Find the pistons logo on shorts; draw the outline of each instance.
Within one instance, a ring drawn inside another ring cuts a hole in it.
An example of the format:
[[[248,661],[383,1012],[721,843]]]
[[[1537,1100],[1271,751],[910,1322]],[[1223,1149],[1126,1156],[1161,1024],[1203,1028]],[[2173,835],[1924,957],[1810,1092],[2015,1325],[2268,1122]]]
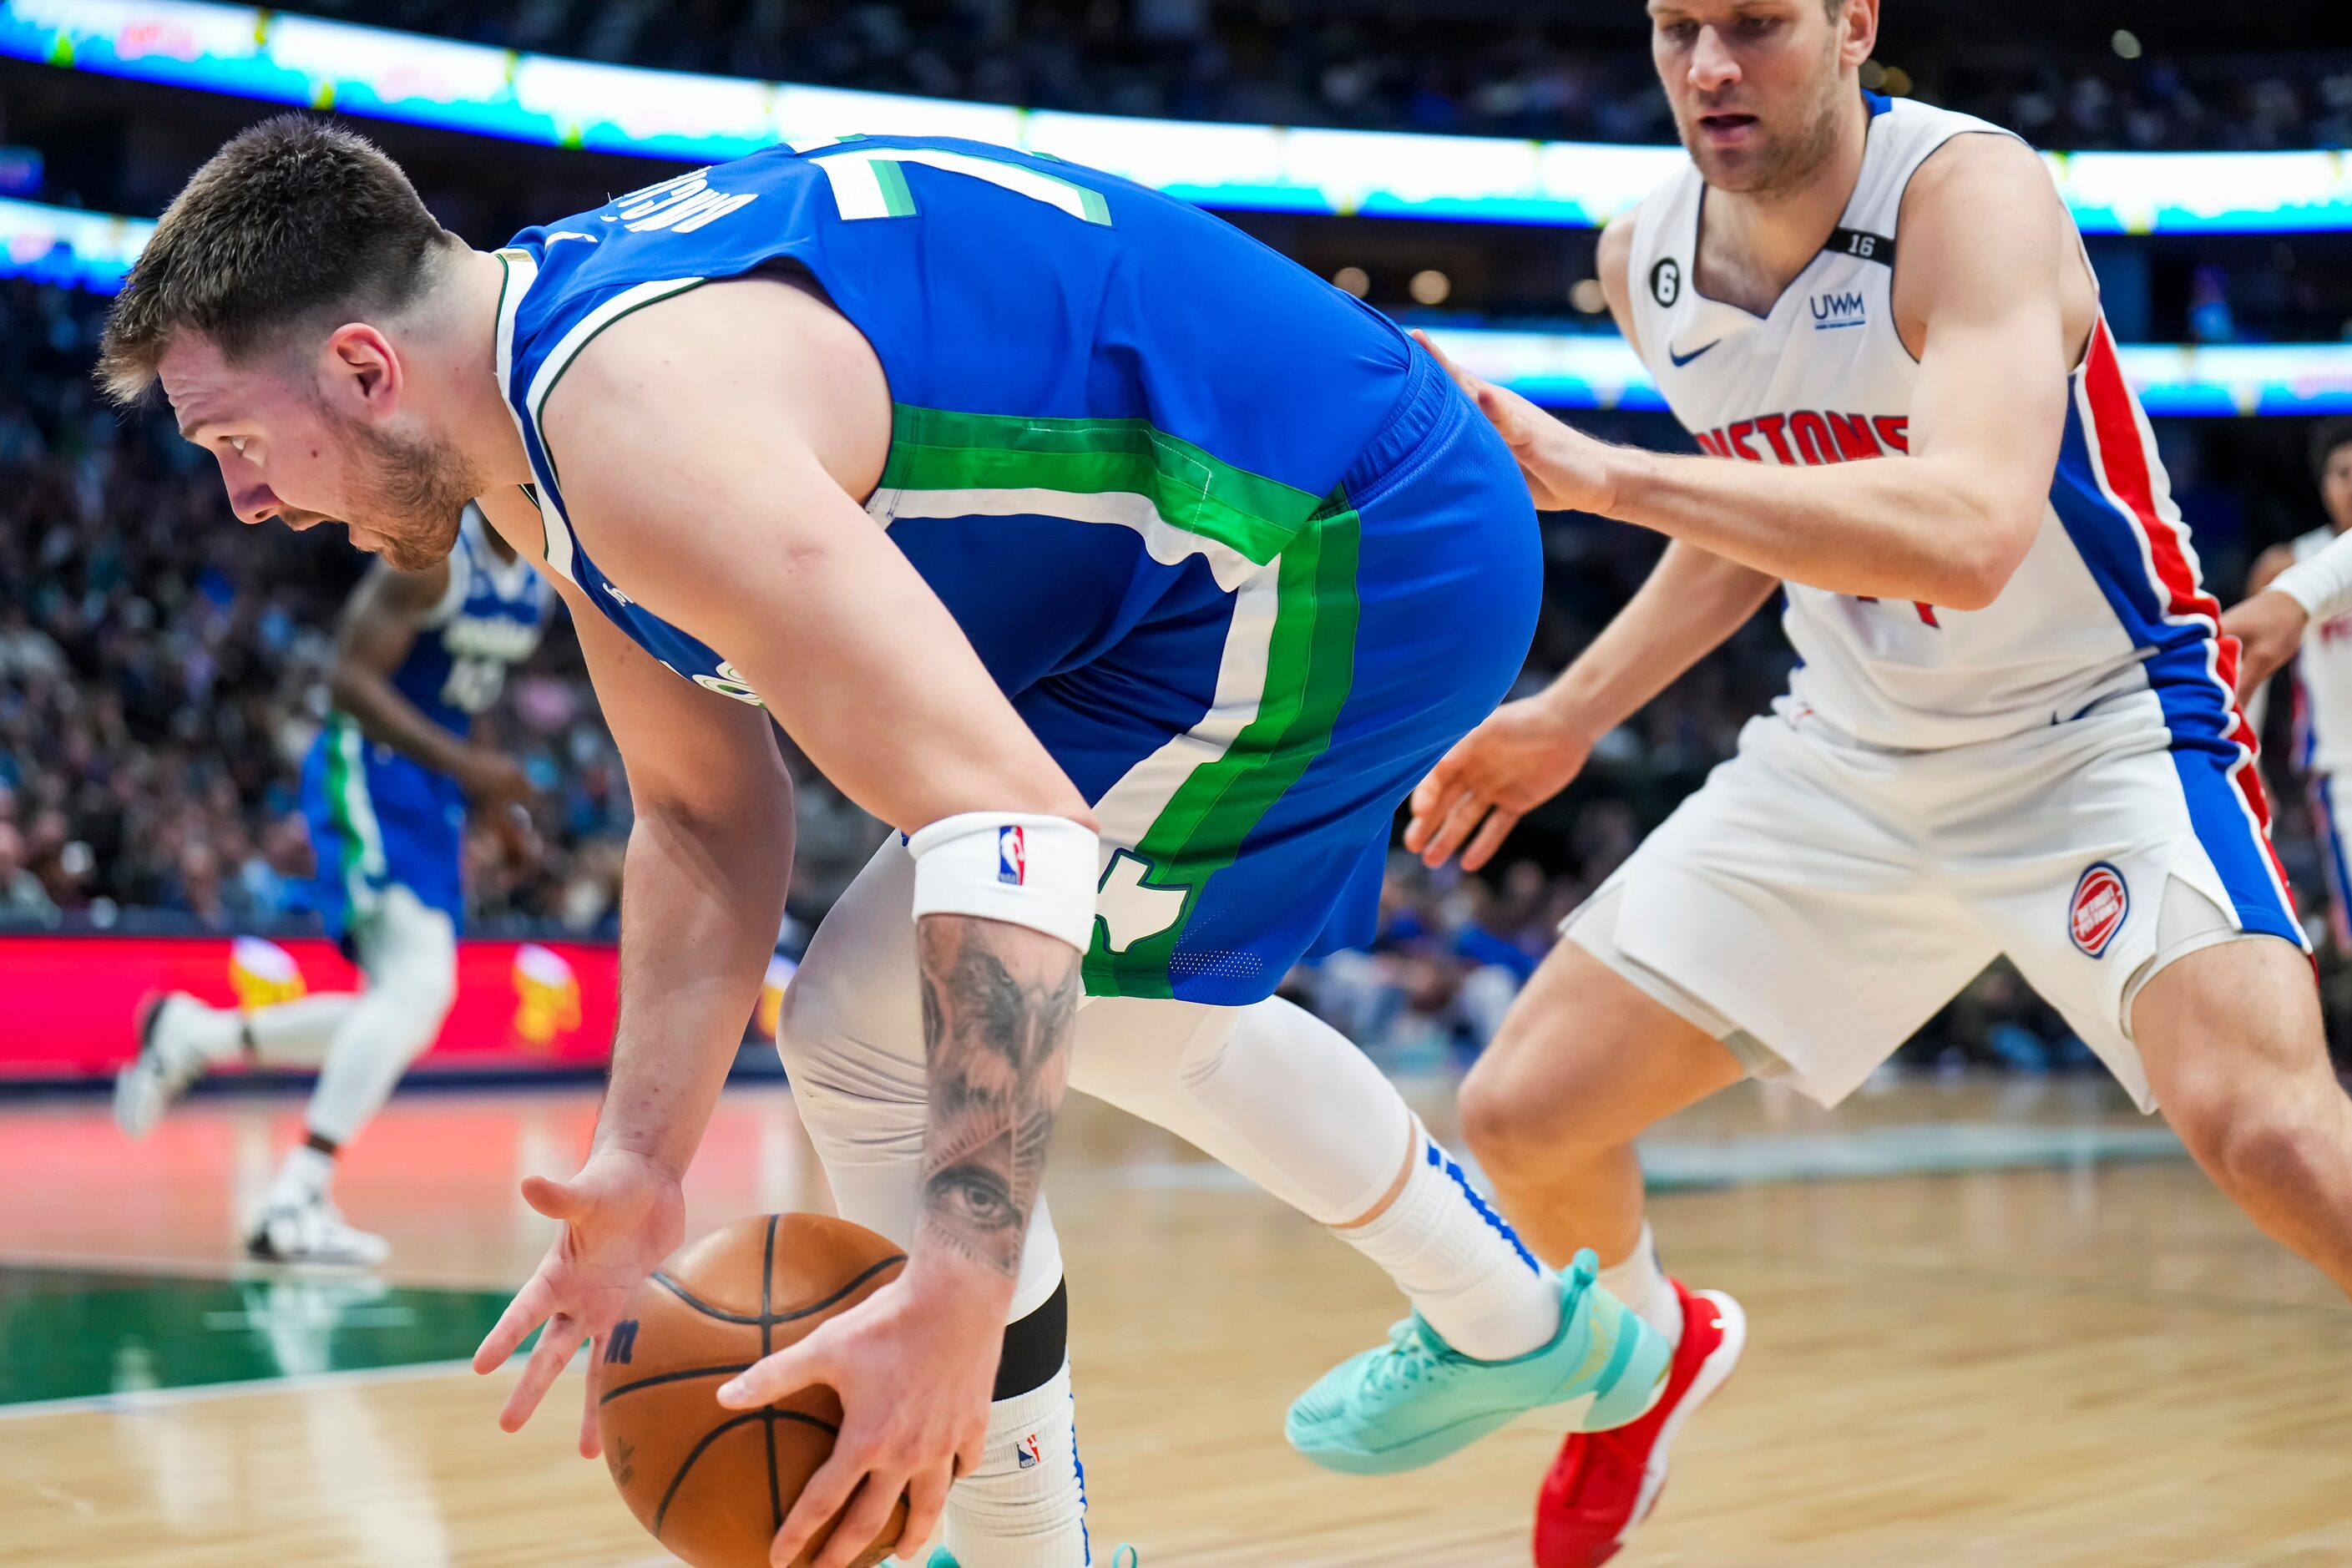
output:
[[[2094,959],[2101,957],[2125,921],[2129,907],[2128,889],[2120,873],[2109,864],[2095,863],[2081,875],[2073,896],[2069,912],[2070,936],[2079,950]]]
[[[1022,826],[1016,825],[1001,827],[999,833],[999,879],[1001,883],[1017,886],[1025,885],[1026,858],[1024,832]]]

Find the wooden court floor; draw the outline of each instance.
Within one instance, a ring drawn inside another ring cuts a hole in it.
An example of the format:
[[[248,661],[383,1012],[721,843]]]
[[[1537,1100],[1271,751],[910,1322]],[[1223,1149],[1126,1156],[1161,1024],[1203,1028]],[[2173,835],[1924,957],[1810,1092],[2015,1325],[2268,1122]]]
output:
[[[1832,1119],[1789,1099],[1744,1089],[1661,1132],[1657,1164],[1730,1184],[1662,1193],[1654,1213],[1670,1268],[1744,1300],[1754,1336],[1741,1373],[1685,1434],[1661,1513],[1619,1561],[1628,1568],[2352,1566],[2352,1310],[2316,1276],[2266,1244],[2106,1090],[1924,1084],[1865,1099]],[[234,1221],[294,1133],[298,1102],[286,1098],[202,1099],[138,1147],[118,1142],[98,1100],[0,1105],[0,1563],[156,1567],[619,1568],[664,1563],[593,1465],[570,1454],[572,1381],[524,1435],[501,1436],[492,1421],[506,1384],[449,1366],[541,1249],[547,1230],[512,1195],[520,1173],[570,1172],[593,1114],[585,1090],[404,1096],[349,1158],[343,1206],[395,1244],[386,1281],[354,1287],[253,1274],[234,1267]],[[1081,1432],[1097,1544],[1134,1541],[1147,1568],[1525,1564],[1527,1507],[1551,1439],[1516,1428],[1423,1474],[1371,1483],[1320,1474],[1287,1452],[1279,1434],[1286,1402],[1331,1360],[1377,1339],[1395,1310],[1378,1275],[1314,1227],[1117,1113],[1076,1102],[1066,1118],[1051,1189],[1071,1268]],[[824,1185],[784,1094],[764,1087],[730,1093],[689,1184],[694,1229],[755,1209],[825,1206]],[[1848,1168],[1950,1172],[1802,1181]]]

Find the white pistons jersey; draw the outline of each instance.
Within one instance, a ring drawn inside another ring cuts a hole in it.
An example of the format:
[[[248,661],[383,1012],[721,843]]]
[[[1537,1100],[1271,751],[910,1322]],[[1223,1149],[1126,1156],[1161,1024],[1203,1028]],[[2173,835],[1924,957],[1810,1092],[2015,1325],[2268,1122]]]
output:
[[[1790,698],[1859,742],[1889,749],[1929,750],[1986,741],[2069,720],[2112,695],[2153,689],[2235,740],[2215,605],[2199,584],[2197,560],[2175,506],[2144,415],[2124,380],[2104,320],[2071,381],[2066,439],[2037,539],[1997,601],[1980,611],[1865,599],[1788,583],[1784,627],[1801,660]],[[1902,197],[1916,167],[1954,135],[2009,132],[1972,117],[1873,95],[1865,155],[1853,195],[1829,243],[1762,317],[1702,294],[1694,266],[1705,187],[1696,167],[1686,167],[1644,200],[1635,218],[1629,285],[1640,348],[1672,411],[1710,455],[1750,461],[1803,465],[1904,458],[1918,365],[1899,337],[1891,304]]]
[[[2352,612],[2308,626],[2294,661],[2296,763],[2304,773],[2334,775],[2352,771]],[[2338,538],[2333,529],[2322,528],[2297,538],[2291,546],[2296,563],[2305,560]]]

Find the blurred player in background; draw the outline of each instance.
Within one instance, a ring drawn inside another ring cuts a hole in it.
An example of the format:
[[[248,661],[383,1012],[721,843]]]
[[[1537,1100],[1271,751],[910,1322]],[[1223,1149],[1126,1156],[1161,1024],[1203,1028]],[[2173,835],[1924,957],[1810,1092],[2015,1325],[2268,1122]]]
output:
[[[2330,928],[2337,952],[2352,956],[2352,862],[2347,862],[2338,792],[2339,776],[2352,770],[2352,593],[2340,579],[2352,574],[2352,543],[2342,542],[2352,527],[2352,418],[2326,421],[2315,431],[2311,456],[2327,524],[2262,552],[2249,574],[2246,598],[2224,617],[2223,628],[2242,640],[2240,690],[2251,701],[2282,664],[2292,658],[2294,667],[2294,766],[2306,779],[2315,832],[2328,887]]]
[[[2021,140],[1982,121],[1859,89],[1876,37],[1876,0],[1651,0],[1654,55],[1692,163],[1604,233],[1599,272],[1617,321],[1706,456],[1669,457],[1597,443],[1512,395],[1464,377],[1517,453],[1540,508],[1611,515],[1671,538],[1647,584],[1547,692],[1501,709],[1444,759],[1415,795],[1407,842],[1434,865],[1462,847],[1481,865],[1522,814],[1572,779],[1593,746],[1786,586],[1785,628],[1801,660],[1788,695],[1744,729],[1739,748],[1570,919],[1462,1093],[1465,1131],[1508,1215],[1545,1257],[1596,1247],[1605,1281],[1679,1345],[1666,1398],[1618,1433],[1570,1436],[1540,1494],[1535,1546],[1542,1568],[1579,1568],[1608,1559],[1656,1500],[1675,1430],[1731,1370],[1745,1331],[1736,1304],[1664,1276],[1646,1223],[1634,1137],[1657,1120],[1749,1076],[1780,1079],[1826,1105],[1840,1101],[1996,956],[2006,955],[2147,1110],[2160,1106],[2205,1170],[2266,1230],[2352,1289],[2352,1107],[2330,1072],[2304,935],[2271,848],[2252,731],[2233,706],[2234,658],[2107,328],[2080,239],[2043,164]]]
[[[117,1077],[115,1115],[125,1133],[143,1137],[171,1102],[216,1063],[317,1067],[304,1141],[289,1151],[247,1229],[247,1250],[260,1260],[365,1268],[384,1261],[386,1243],[345,1223],[329,1195],[335,1158],[382,1107],[405,1068],[432,1045],[455,998],[464,829],[469,805],[509,837],[529,833],[522,809],[533,788],[516,760],[469,739],[475,718],[495,702],[508,672],[538,647],[555,601],[543,578],[468,507],[447,560],[413,572],[379,563],[362,579],[342,614],[331,689],[333,708],[305,761],[300,791],[316,860],[311,902],[364,979],[361,992],[315,994],[249,1012],[211,1006],[186,994],[170,993],[147,1004],[139,1024],[140,1053]]]

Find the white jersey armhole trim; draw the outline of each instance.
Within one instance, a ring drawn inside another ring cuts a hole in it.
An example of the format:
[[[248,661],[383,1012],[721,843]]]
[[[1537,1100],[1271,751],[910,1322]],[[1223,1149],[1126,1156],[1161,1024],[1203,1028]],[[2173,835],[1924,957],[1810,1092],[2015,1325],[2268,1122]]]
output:
[[[2031,148],[2016,132],[1989,122],[1951,125],[1936,141],[1920,151],[1908,168],[1901,172],[1888,216],[1893,219],[1890,227],[1899,232],[1902,223],[1902,207],[1907,196],[1910,184],[1924,163],[1962,136],[1990,134],[2007,137]],[[1902,334],[1899,312],[1895,306],[1895,291],[1899,285],[1899,268],[1904,252],[1899,237],[1896,241],[1895,260],[1888,264],[1888,309],[1892,331],[1897,344],[1915,366],[1923,363]],[[2089,340],[2086,336],[2083,350],[2069,373],[2071,376],[2088,358]],[[2088,256],[2077,229],[2074,240],[2088,269]],[[2095,298],[2097,279],[2093,271],[2092,277]]]
[[[559,340],[534,373],[523,401],[544,467],[540,481],[543,517],[552,519],[553,526],[547,529],[548,562],[577,585],[574,569],[576,546],[569,521],[560,502],[555,464],[543,427],[543,405],[577,354],[605,327],[634,310],[697,287],[707,279],[698,277],[649,280],[621,290],[591,310]],[[510,367],[511,338],[509,329],[501,367]]]
[[[522,300],[534,284],[539,268],[536,259],[521,248],[508,248],[496,253],[507,270],[499,304],[495,347],[495,369],[502,398],[528,452],[535,434],[515,405],[512,384],[512,355],[517,320]],[[542,553],[548,566],[564,579],[579,586],[572,569],[572,552],[568,521],[562,518],[547,474],[540,472],[535,458],[532,466],[538,483],[537,503],[542,525]]]

